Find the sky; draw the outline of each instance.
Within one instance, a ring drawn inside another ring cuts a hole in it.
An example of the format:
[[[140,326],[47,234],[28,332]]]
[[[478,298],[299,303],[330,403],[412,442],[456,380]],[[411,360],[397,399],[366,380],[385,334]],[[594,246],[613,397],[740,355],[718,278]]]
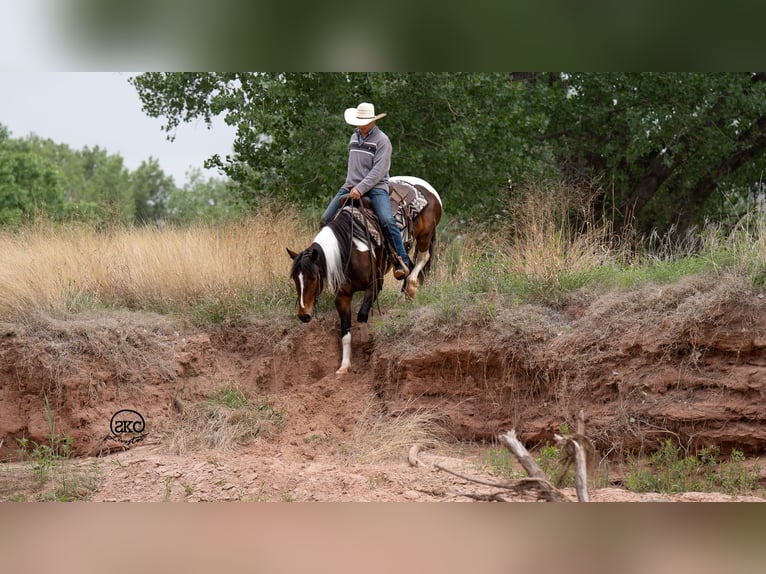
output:
[[[128,78],[134,74],[126,72],[59,72],[5,71],[0,69],[0,122],[10,130],[12,137],[21,138],[33,133],[41,137],[69,145],[73,149],[98,146],[109,153],[122,155],[125,166],[132,171],[151,157],[157,159],[165,174],[173,176],[176,184],[182,186],[187,180],[189,168],[200,168],[206,177],[220,176],[217,170],[203,170],[203,161],[217,152],[222,158],[231,153],[235,129],[226,125],[221,118],[216,118],[210,130],[203,121],[179,125],[174,142],[168,141],[162,128],[163,120],[151,118],[141,110],[141,103],[135,88],[128,83]]]

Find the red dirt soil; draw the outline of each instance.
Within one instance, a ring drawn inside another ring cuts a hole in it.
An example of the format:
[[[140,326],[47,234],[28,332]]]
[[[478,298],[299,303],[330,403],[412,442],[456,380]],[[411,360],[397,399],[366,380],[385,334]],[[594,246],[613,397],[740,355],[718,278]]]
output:
[[[427,322],[428,310],[416,310],[424,321],[397,338],[384,335],[387,314],[375,318],[370,340],[362,344],[355,325],[351,372],[336,376],[340,353],[335,312],[327,311],[305,326],[292,317],[205,330],[174,325],[167,319],[125,312],[98,316],[40,320],[25,326],[0,324],[0,458],[13,469],[21,437],[44,443],[49,435],[43,396],[48,396],[56,432],[73,437],[80,466],[97,461],[103,478],[91,501],[213,500],[284,501],[468,501],[463,493],[484,494],[496,491],[435,469],[434,462],[483,480],[504,481],[489,474],[484,453],[499,433],[513,428],[530,450],[551,441],[563,424],[574,430],[578,410],[586,412],[586,431],[601,456],[618,456],[626,452],[649,453],[668,437],[688,448],[717,445],[725,457],[734,447],[755,458],[766,451],[766,302],[756,294],[743,293],[736,304],[719,305],[693,321],[682,313],[684,301],[707,290],[697,285],[680,285],[658,296],[658,301],[674,300],[673,311],[657,324],[641,320],[642,312],[630,316],[631,304],[648,297],[643,291],[632,301],[571,299],[558,310],[530,306],[499,313],[492,327],[473,319],[448,328]],[[182,414],[223,385],[235,386],[253,397],[266,397],[284,416],[280,427],[236,448],[170,454],[166,438]],[[432,412],[446,440],[420,453],[421,467],[409,466],[406,448],[386,461],[363,461],[348,455],[361,422],[372,413],[391,420],[403,413]],[[108,437],[110,417],[119,409],[139,410],[147,422],[147,439],[127,448]],[[591,500],[732,500],[724,494],[687,493],[683,495],[637,494],[615,487],[592,489]],[[738,496],[735,500],[762,500],[756,496]]]

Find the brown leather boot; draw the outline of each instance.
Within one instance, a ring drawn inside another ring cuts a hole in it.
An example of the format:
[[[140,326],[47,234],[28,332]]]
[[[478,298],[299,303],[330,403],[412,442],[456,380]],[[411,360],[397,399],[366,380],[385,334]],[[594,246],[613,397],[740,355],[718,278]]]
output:
[[[406,264],[397,261],[395,265],[394,276],[396,280],[402,280],[408,276],[410,271]]]

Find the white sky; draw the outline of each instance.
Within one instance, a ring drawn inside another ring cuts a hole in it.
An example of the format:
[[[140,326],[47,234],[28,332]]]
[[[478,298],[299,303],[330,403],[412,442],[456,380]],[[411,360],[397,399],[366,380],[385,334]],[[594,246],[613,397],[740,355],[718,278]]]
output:
[[[208,130],[203,120],[193,124],[183,124],[177,129],[175,141],[170,142],[161,128],[164,121],[148,117],[142,110],[136,89],[127,82],[132,73],[122,72],[41,72],[0,70],[0,123],[10,129],[13,137],[20,138],[32,133],[55,142],[68,144],[73,149],[98,146],[110,153],[122,156],[126,168],[133,170],[150,157],[156,158],[164,172],[174,178],[177,185],[182,186],[186,181],[186,172],[193,167],[202,168],[205,159],[216,153],[224,157],[231,153],[235,129],[226,125],[221,118],[216,118],[212,129]],[[214,170],[202,170],[207,177],[220,175]]]

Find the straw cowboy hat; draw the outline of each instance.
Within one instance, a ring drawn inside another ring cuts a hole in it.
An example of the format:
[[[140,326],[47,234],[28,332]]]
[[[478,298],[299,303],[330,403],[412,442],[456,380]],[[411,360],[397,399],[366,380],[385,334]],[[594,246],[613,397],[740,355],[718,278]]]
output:
[[[370,103],[361,103],[355,108],[349,108],[345,110],[344,116],[347,123],[354,126],[364,126],[385,116],[386,116],[386,113],[375,115],[374,105]]]

